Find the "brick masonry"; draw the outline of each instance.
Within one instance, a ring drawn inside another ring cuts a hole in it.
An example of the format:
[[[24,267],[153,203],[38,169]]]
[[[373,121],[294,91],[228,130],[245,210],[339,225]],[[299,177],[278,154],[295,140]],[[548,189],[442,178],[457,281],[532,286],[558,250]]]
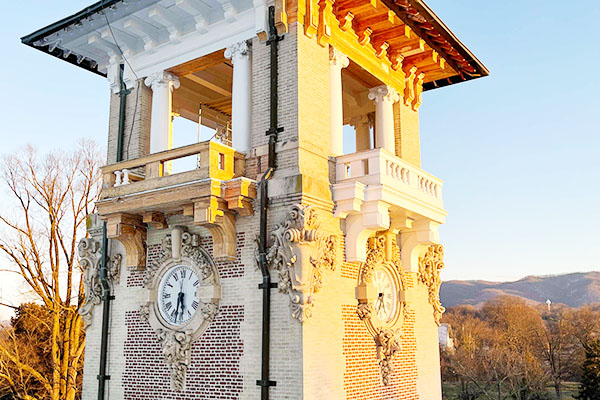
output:
[[[277,143],[277,169],[270,183],[269,231],[284,220],[290,206],[298,201],[318,208],[323,230],[339,237],[338,262],[334,271],[325,271],[323,288],[314,297],[315,306],[312,317],[303,324],[290,316],[289,296],[273,289],[271,308],[271,377],[278,385],[270,389],[272,399],[413,399],[434,400],[442,397],[435,389],[439,382],[439,360],[437,356],[437,334],[426,289],[413,285],[414,277],[408,273],[409,286],[414,293],[408,308],[402,350],[395,358],[391,385],[382,386],[374,340],[356,314],[355,290],[360,265],[342,262],[344,248],[342,224],[334,217],[330,186],[336,177],[329,154],[328,50],[303,34],[294,22],[280,45],[279,60],[279,126],[284,128]],[[262,294],[257,285],[263,280],[255,262],[255,244],[259,221],[257,215],[236,218],[237,260],[217,263],[222,289],[219,315],[192,348],[192,361],[186,376],[186,391],[177,393],[171,390],[169,372],[152,328],[139,319],[138,310],[148,299],[148,293],[142,284],[144,271],[122,270],[120,282],[114,285],[114,300],[110,324],[108,399],[256,399],[261,397],[255,380],[260,379],[261,347]],[[269,127],[269,48],[255,37],[252,41],[252,128],[251,147],[247,159],[247,176],[258,179],[266,167],[266,131]],[[151,91],[142,84],[128,97],[126,127],[128,151],[123,159],[134,158],[147,153],[150,117]],[[100,345],[101,307],[97,307],[92,325],[88,330],[84,376],[84,400],[95,399]],[[173,215],[168,220],[169,225],[185,225],[189,231],[201,235],[201,246],[212,254],[212,239],[207,231],[193,225],[191,218]],[[112,94],[107,161],[111,164],[116,158],[116,132],[118,97]],[[160,256],[160,243],[169,230],[158,231],[149,227],[147,242],[147,263]],[[112,251],[124,253],[123,245],[113,240]],[[137,116],[131,118],[134,108]]]

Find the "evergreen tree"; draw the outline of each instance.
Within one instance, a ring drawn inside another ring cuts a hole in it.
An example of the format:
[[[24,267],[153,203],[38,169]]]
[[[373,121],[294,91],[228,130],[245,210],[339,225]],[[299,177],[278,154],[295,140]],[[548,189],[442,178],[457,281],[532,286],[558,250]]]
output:
[[[585,360],[583,364],[583,370],[579,392],[579,394],[575,397],[579,400],[600,400],[600,339],[597,339],[585,346]]]

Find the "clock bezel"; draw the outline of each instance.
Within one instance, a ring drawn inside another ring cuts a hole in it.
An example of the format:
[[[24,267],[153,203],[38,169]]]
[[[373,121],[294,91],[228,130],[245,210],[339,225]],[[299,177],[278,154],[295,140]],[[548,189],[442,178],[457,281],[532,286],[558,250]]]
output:
[[[365,299],[358,299],[362,304],[366,302],[370,304],[373,310],[368,318],[364,319],[373,335],[380,329],[397,328],[400,326],[403,319],[404,309],[404,301],[402,301],[404,288],[399,273],[398,273],[395,265],[391,262],[380,262],[373,269],[373,275],[379,270],[384,269],[392,279],[393,289],[396,295],[396,303],[393,315],[386,321],[380,319],[375,309],[375,303],[378,293],[372,282],[363,282],[361,286],[366,287],[366,293],[373,293],[373,297]]]
[[[389,263],[383,263],[374,268],[373,278],[378,271],[384,271],[391,278],[392,290],[394,293],[394,297],[396,304],[394,304],[393,313],[391,313],[389,318],[384,321],[379,316],[376,309],[376,303],[378,296],[378,290],[372,282],[371,284],[377,296],[371,300],[371,304],[373,307],[374,311],[373,315],[381,322],[377,325],[384,325],[387,327],[394,327],[397,323],[401,310],[402,305],[400,301],[401,297],[401,281],[395,272],[395,267],[387,264]]]
[[[200,310],[199,308],[194,310],[190,318],[184,322],[180,324],[173,324],[168,320],[164,314],[163,309],[163,301],[167,301],[162,299],[162,293],[164,290],[164,285],[168,276],[175,270],[181,267],[186,268],[192,271],[199,280],[203,279],[198,272],[193,266],[186,263],[181,262],[177,262],[173,264],[163,272],[162,276],[159,280],[157,286],[157,293],[156,302],[157,310],[160,316],[164,322],[174,327],[182,327],[186,325]],[[195,288],[194,291],[195,296],[197,295],[197,291]]]
[[[164,318],[160,310],[160,295],[159,291],[161,282],[172,269],[182,265],[190,267],[200,279],[201,283],[198,288],[205,288],[205,291],[209,293],[210,298],[205,297],[201,303],[204,307],[211,303],[215,310],[219,303],[221,296],[221,291],[220,280],[216,266],[213,259],[204,249],[197,247],[206,262],[202,267],[192,258],[187,256],[182,256],[178,259],[170,258],[161,263],[152,279],[147,286],[149,290],[148,295],[148,321],[155,330],[164,329],[175,332],[180,331],[189,332],[194,340],[201,336],[208,327],[212,319],[207,318],[199,307],[191,318],[183,324],[177,325],[172,324]]]

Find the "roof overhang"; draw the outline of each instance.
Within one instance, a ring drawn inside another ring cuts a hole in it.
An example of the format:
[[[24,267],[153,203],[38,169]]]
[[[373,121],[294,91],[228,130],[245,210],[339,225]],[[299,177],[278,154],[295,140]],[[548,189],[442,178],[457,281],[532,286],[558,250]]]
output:
[[[107,76],[114,90],[118,90],[118,66],[125,63],[125,81],[130,87],[136,78],[146,76],[156,69],[165,70],[177,65],[213,52],[240,41],[249,39],[264,28],[266,17],[266,0],[103,0],[72,15],[22,38],[22,43],[102,76]]]
[[[438,53],[457,71],[457,75],[424,83],[423,89],[428,90],[489,75],[489,71],[443,22],[422,0],[381,0],[388,8],[396,13],[400,19],[424,40],[434,50]]]

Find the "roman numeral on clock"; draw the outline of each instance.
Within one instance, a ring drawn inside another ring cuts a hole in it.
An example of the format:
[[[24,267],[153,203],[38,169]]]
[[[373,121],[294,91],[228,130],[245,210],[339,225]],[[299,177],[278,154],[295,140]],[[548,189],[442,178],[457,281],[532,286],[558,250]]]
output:
[[[200,304],[196,301],[193,301],[192,306],[195,309],[193,310],[197,310],[197,309],[199,305]]]

